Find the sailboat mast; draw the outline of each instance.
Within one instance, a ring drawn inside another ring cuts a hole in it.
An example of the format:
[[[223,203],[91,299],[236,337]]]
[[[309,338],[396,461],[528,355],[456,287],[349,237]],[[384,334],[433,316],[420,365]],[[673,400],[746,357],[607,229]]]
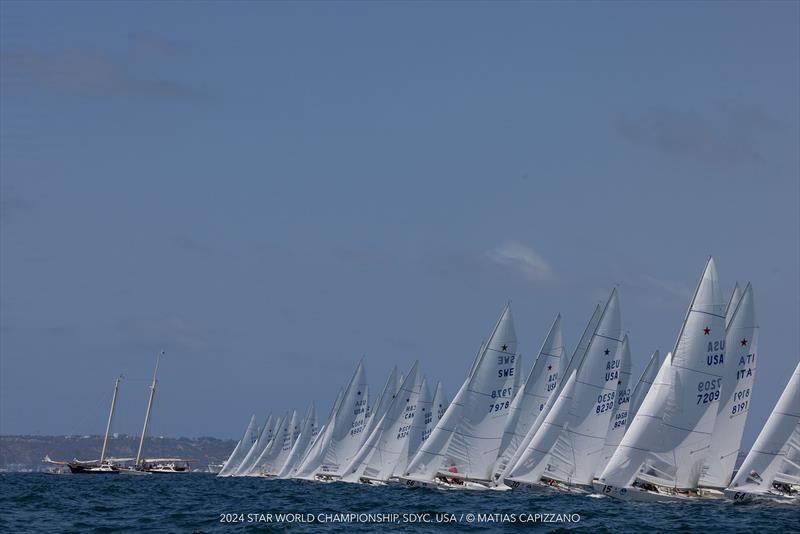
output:
[[[157,360],[151,385],[147,408],[142,432],[136,457],[135,466],[139,466],[142,459],[143,444],[148,430],[150,416],[156,388],[157,377],[156,378],[161,356],[165,353],[162,350],[157,356]]]
[[[116,378],[112,398],[111,405],[106,428],[99,461],[100,465],[103,464],[105,457],[109,435],[111,429],[113,416],[114,414],[119,385],[122,377],[121,375]]]

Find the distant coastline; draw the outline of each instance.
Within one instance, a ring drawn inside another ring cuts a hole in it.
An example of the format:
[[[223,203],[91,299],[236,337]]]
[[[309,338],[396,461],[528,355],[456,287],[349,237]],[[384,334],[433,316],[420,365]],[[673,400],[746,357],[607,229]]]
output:
[[[47,471],[48,466],[41,461],[47,455],[54,459],[65,460],[98,458],[103,436],[94,435],[47,436],[43,435],[2,435],[0,439],[0,472],[34,472]],[[207,437],[188,438],[150,437],[145,442],[146,457],[178,457],[190,459],[192,468],[198,470],[205,471],[209,463],[221,463],[226,459],[236,444],[236,440]],[[135,456],[138,437],[125,434],[115,434],[109,441],[109,454],[113,457],[128,457]]]

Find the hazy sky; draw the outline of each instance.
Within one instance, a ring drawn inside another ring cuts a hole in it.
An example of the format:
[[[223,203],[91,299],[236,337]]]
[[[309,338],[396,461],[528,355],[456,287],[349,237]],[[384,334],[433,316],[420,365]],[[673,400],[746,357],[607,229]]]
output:
[[[152,425],[154,434],[239,436],[251,413],[283,412],[315,400],[323,415],[363,354],[373,391],[380,390],[393,363],[406,369],[416,357],[431,380],[441,379],[451,397],[465,375],[477,348],[510,298],[523,354],[534,356],[554,315],[560,311],[570,354],[592,310],[619,283],[624,326],[630,333],[636,377],[653,348],[670,351],[707,255],[714,254],[726,294],[736,281],[753,281],[761,331],[755,395],[744,441],[749,448],[798,360],[800,313],[800,35],[798,2],[464,3],[98,3],[2,1],[0,7],[2,58],[0,175],[2,179],[0,433],[101,433],[115,375],[124,372],[116,430],[139,433],[155,353],[166,349]]]

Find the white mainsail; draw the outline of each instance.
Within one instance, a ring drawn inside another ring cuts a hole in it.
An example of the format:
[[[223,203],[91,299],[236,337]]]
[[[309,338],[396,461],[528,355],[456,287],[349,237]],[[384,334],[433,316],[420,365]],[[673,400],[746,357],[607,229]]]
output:
[[[655,350],[652,354],[634,389],[632,394],[628,411],[628,427],[637,413],[643,401],[654,381],[660,367],[660,355],[659,350]]]
[[[404,379],[398,392],[374,430],[353,460],[344,471],[341,480],[349,482],[356,482],[363,478],[384,481],[391,477],[408,441],[409,432],[416,412],[421,383],[418,373],[418,362],[415,361],[411,369]]]
[[[696,488],[703,469],[718,408],[723,376],[725,333],[725,310],[713,258],[709,258],[688,310],[671,356],[667,358],[636,416],[600,478],[600,482],[607,486],[604,491],[613,492],[614,488],[626,488],[638,477],[651,483],[681,489]]]
[[[556,422],[564,427],[550,450],[549,462],[545,470],[544,476],[570,484],[590,485],[601,460],[604,444],[615,402],[621,367],[621,318],[618,294],[615,288],[609,297],[597,328],[591,340],[583,361],[577,368],[576,382],[572,400],[569,404],[565,420]]]
[[[627,429],[627,424],[630,418],[631,384],[631,354],[628,337],[626,334],[620,347],[621,359],[620,376],[617,387],[614,410],[612,413],[604,444],[604,448],[600,462],[596,468],[596,473],[602,472],[619,444]]]
[[[778,482],[792,484],[800,484],[800,363],[798,363],[788,383],[768,419],[725,494],[736,500],[743,500],[747,494],[768,494],[773,488],[773,483]]]
[[[725,371],[721,396],[708,452],[706,469],[699,481],[699,486],[723,489],[727,487],[730,482],[741,445],[742,437],[749,410],[756,368],[758,333],[752,287],[749,282],[731,310],[726,331]]]
[[[562,365],[563,371],[559,372],[560,376],[555,390],[553,391],[544,407],[539,414],[518,448],[507,464],[505,472],[509,474],[519,462],[528,449],[534,437],[546,420],[558,399],[568,379],[583,361],[592,338],[599,324],[604,308],[597,304],[585,329],[566,367]],[[539,461],[530,456],[526,461],[527,467],[522,467],[517,472],[517,476],[526,477],[523,473],[528,473],[531,468],[531,462]],[[549,431],[545,436],[552,436],[552,439],[557,439],[557,434],[553,435]],[[540,440],[539,442],[543,447],[545,442]],[[551,425],[555,422],[551,418]],[[548,447],[553,446],[551,441]]]
[[[258,435],[258,428],[255,415],[252,415],[242,437],[225,463],[217,476],[225,477],[226,476],[232,476],[236,471],[249,450],[257,439]]]
[[[271,413],[267,418],[257,439],[253,444],[245,457],[235,472],[235,476],[243,476],[247,474],[252,466],[267,446],[274,436],[275,422]]]
[[[289,453],[277,473],[277,476],[283,478],[290,477],[312,441],[317,433],[319,424],[314,404],[312,402],[302,422],[300,430],[295,439],[292,445]]]
[[[503,430],[513,396],[517,369],[516,352],[517,342],[509,303],[504,310],[475,365],[441,420],[410,463],[404,477],[413,480],[430,481],[441,471],[453,476],[482,481],[490,480],[492,467],[497,457]]]
[[[564,353],[561,324],[561,315],[559,313],[552,324],[533,366],[522,388],[518,390],[513,400],[501,443],[499,456],[494,467],[494,478],[499,479],[505,471],[515,453],[525,439],[528,432],[535,422],[538,415],[544,410],[550,396],[554,394],[558,383],[559,371]]]
[[[350,463],[360,448],[365,438],[366,416],[368,401],[368,388],[364,370],[363,359],[358,364],[355,372],[330,423],[326,428],[319,452],[315,457],[309,457],[297,471],[295,478],[313,478],[316,474],[334,477],[341,476],[345,467]]]

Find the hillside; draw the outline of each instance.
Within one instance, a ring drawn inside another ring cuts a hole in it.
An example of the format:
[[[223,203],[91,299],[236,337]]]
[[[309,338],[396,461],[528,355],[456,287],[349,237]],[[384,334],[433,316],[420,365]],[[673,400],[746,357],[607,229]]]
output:
[[[24,436],[0,436],[0,471],[39,471],[48,467],[41,462],[46,454],[55,460],[70,460],[76,458],[85,460],[98,458],[102,444],[102,436],[45,436],[28,435]],[[145,440],[145,456],[149,458],[166,457],[177,457],[190,459],[193,468],[205,470],[208,464],[222,462],[228,457],[237,442],[209,437],[191,438],[167,438],[153,437]],[[138,437],[126,435],[118,435],[109,439],[107,455],[114,457],[135,457],[138,446]]]

